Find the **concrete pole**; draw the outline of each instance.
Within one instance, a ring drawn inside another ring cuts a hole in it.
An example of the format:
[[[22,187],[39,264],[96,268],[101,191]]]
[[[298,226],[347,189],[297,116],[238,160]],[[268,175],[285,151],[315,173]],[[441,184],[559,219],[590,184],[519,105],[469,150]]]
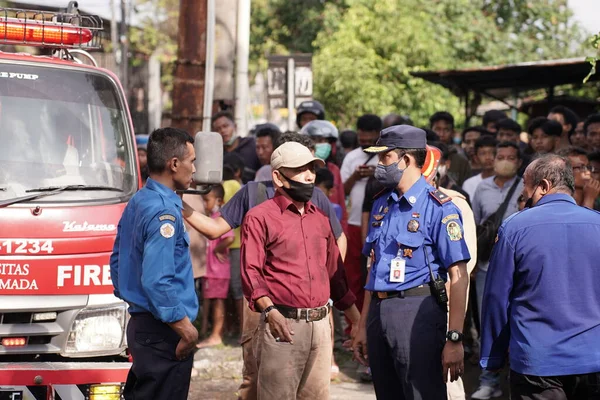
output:
[[[248,65],[249,60],[251,0],[238,0],[238,16],[237,29],[236,52],[236,68],[235,91],[235,118],[237,126],[237,133],[240,137],[248,135],[247,117],[246,119],[249,94]]]
[[[205,83],[204,98],[202,131],[206,133],[211,132],[211,125],[212,109],[214,93],[215,59],[215,39],[216,13],[215,0],[207,0],[207,24],[206,47],[206,60]]]
[[[207,9],[207,0],[180,0],[178,47],[172,98],[173,102],[171,119],[173,126],[185,130],[193,136],[202,129],[205,81]]]
[[[295,61],[291,56],[288,60],[287,73],[287,92],[288,114],[288,130],[294,131],[296,127],[295,126],[295,65]]]
[[[111,0],[110,4],[111,10],[111,21],[110,25],[111,35],[111,42],[112,52],[115,64],[114,72],[120,77],[120,71],[119,66],[121,62],[119,52],[120,51],[118,41],[118,30],[116,18],[115,5],[115,0]]]

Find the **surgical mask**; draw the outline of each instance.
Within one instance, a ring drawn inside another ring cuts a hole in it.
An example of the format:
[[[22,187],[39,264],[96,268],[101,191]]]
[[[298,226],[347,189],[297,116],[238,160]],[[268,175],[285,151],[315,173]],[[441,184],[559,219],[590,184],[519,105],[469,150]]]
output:
[[[287,180],[290,186],[289,188],[283,187],[282,188],[288,195],[291,199],[295,201],[304,203],[309,201],[312,197],[314,190],[315,185],[312,183],[303,183],[295,181],[291,179],[284,175],[280,172],[283,177]]]
[[[517,165],[513,162],[506,160],[502,160],[494,162],[494,170],[495,174],[501,177],[511,177],[515,175],[517,171]]]
[[[385,187],[388,188],[395,188],[399,183],[401,179],[405,169],[399,169],[398,167],[399,161],[387,166],[381,165],[377,165],[374,174],[375,179]]]
[[[458,137],[454,136],[452,140],[453,140],[453,143],[457,145],[461,144],[462,140],[460,137]]]
[[[226,147],[227,146],[231,146],[234,143],[237,138],[237,136],[236,135],[232,135],[231,139],[229,141],[225,142]]]
[[[315,157],[316,157],[324,161],[328,159],[331,153],[332,149],[332,148],[331,144],[327,143],[318,143],[316,144],[315,145]]]

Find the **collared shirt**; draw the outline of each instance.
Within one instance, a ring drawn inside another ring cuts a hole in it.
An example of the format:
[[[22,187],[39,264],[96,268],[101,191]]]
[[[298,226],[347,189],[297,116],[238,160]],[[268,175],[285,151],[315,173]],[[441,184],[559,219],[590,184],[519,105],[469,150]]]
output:
[[[375,258],[370,272],[370,279],[365,289],[372,291],[395,291],[406,290],[430,282],[430,275],[426,260],[428,260],[434,275],[438,273],[443,278],[447,278],[447,269],[455,263],[470,260],[470,255],[464,237],[461,212],[450,200],[441,205],[430,193],[437,191],[422,177],[401,197],[394,189],[386,192],[375,201],[369,224],[369,230],[363,250],[363,254],[368,257],[373,249]],[[402,258],[405,262],[405,282],[390,282],[391,263],[394,258]]]
[[[501,226],[491,258],[483,297],[482,318],[481,367],[494,370],[502,368],[509,349],[510,367],[518,373],[539,376],[554,376],[584,374],[600,371],[600,274],[599,261],[600,213],[576,205],[572,197],[565,194],[545,195],[535,206],[510,217]]]
[[[335,239],[327,222],[327,218],[310,201],[305,204],[304,214],[300,213],[289,199],[277,192],[274,198],[266,201],[250,210],[243,221],[242,232],[241,261],[243,290],[251,309],[256,310],[254,301],[267,295],[274,304],[297,308],[312,308],[326,305],[330,297],[338,309],[346,309],[354,303],[355,297],[348,289],[345,274]]]
[[[518,211],[518,205],[517,200],[523,189],[523,183],[521,177],[517,176],[504,183],[502,188],[497,185],[494,180],[494,176],[482,180],[478,186],[472,199],[472,206],[476,223],[481,224],[493,214],[496,212],[506,197],[516,179],[520,180],[519,181],[511,199],[508,204],[508,206],[503,218],[504,219]]]
[[[473,202],[478,185],[482,182],[483,178],[481,173],[480,173],[467,179],[465,181],[462,186],[462,189],[469,195],[469,199]]]
[[[221,209],[221,215],[226,222],[233,228],[240,227],[248,211],[259,203],[260,194],[259,182],[250,182],[238,191]],[[340,237],[343,232],[340,223],[330,202],[323,192],[319,189],[315,188],[311,201],[325,216],[329,218],[329,223],[336,239]],[[275,191],[272,181],[260,182],[264,185],[265,191],[263,201],[274,197]]]
[[[145,187],[136,193],[127,205],[119,222],[117,235],[110,261],[111,276],[115,295],[129,303],[129,313],[142,312],[150,312],[158,319],[166,323],[176,322],[187,316],[194,321],[198,312],[198,300],[195,292],[194,281],[189,249],[189,237],[185,229],[182,216],[182,203],[180,198],[169,188],[149,178]]]

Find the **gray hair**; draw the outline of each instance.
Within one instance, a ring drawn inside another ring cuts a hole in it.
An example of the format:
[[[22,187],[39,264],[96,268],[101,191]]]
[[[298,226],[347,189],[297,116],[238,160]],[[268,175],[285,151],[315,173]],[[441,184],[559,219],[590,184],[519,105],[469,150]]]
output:
[[[534,187],[538,186],[545,178],[556,190],[568,192],[572,196],[575,190],[574,176],[571,164],[568,158],[554,154],[545,154],[533,160],[526,170],[524,174],[531,178],[531,182]]]

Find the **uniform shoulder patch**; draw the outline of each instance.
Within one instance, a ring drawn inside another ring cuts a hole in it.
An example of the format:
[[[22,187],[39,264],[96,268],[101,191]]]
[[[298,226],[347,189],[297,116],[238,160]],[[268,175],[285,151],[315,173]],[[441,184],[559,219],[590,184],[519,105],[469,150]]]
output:
[[[160,229],[160,233],[163,237],[168,239],[169,238],[173,237],[175,233],[175,229],[173,225],[170,223],[166,222],[161,225]]]
[[[159,221],[163,221],[168,220],[175,222],[176,220],[175,216],[174,216],[170,214],[164,214],[160,216],[159,217]]]
[[[435,190],[428,193],[438,202],[438,203],[442,205],[451,201],[452,199],[451,197],[445,194],[439,190]]]
[[[459,215],[457,214],[450,214],[448,215],[442,219],[442,223],[445,224],[450,221],[454,220],[458,220],[459,219]]]

